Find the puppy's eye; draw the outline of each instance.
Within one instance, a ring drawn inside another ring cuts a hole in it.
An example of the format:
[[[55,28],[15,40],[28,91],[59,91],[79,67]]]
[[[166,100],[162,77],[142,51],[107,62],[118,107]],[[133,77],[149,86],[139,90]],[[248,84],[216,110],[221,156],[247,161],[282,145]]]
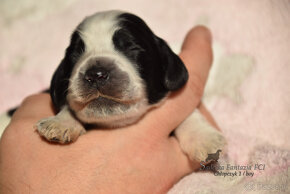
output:
[[[132,41],[126,40],[122,40],[124,41],[121,41],[122,46],[125,48],[130,48],[134,46],[134,43]]]
[[[134,42],[130,40],[123,40],[122,42],[122,46],[125,50],[132,51],[137,51],[142,50],[142,48]]]
[[[129,47],[129,50],[132,51],[143,51],[145,50],[140,47],[141,46],[135,45],[131,45],[133,46]]]
[[[140,51],[145,50],[141,48],[134,37],[126,30],[122,29],[121,29],[114,33],[113,41],[115,45],[119,50],[128,51]]]

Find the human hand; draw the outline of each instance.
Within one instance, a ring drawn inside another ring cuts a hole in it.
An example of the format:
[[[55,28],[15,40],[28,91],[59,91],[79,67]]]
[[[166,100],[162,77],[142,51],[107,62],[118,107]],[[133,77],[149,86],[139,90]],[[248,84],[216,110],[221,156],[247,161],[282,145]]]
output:
[[[176,138],[168,135],[199,105],[212,60],[211,39],[209,31],[202,27],[196,27],[189,32],[184,42],[180,56],[188,68],[189,74],[189,81],[183,89],[172,94],[161,107],[151,110],[136,124],[123,128],[111,130],[101,129],[89,131],[83,135],[74,143],[67,145],[52,144],[42,139],[32,127],[40,119],[54,115],[51,100],[48,94],[40,94],[26,98],[13,117],[12,121],[4,133],[0,142],[0,193],[164,193],[182,177],[200,167],[199,163],[190,161],[180,148]],[[205,109],[201,106],[201,111],[212,121]]]

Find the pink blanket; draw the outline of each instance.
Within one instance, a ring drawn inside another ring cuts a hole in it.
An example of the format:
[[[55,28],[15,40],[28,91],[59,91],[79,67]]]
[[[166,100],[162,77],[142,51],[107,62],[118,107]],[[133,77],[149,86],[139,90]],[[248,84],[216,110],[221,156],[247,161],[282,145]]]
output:
[[[250,170],[234,170],[226,169],[220,171],[228,176],[217,175],[211,172],[202,172],[193,173],[185,177],[171,189],[170,193],[289,193],[290,159],[290,144],[288,140],[290,133],[290,54],[290,4],[288,0],[273,1],[269,0],[259,1],[246,0],[242,1],[234,0],[221,0],[217,1],[199,0],[173,1],[155,1],[151,0],[138,2],[131,0],[126,1],[116,0],[107,1],[79,0],[70,0],[56,1],[44,0],[38,3],[32,0],[17,1],[0,1],[0,81],[1,85],[0,102],[0,113],[18,104],[24,97],[48,87],[52,73],[60,61],[68,44],[70,33],[83,17],[99,10],[120,9],[131,11],[141,16],[152,28],[154,32],[168,41],[177,51],[187,31],[196,24],[203,24],[209,27],[213,32],[215,58],[213,67],[207,87],[204,100],[228,140],[227,150],[223,150],[224,155],[219,160],[220,166],[253,166]],[[255,164],[260,164],[263,169],[254,169]]]

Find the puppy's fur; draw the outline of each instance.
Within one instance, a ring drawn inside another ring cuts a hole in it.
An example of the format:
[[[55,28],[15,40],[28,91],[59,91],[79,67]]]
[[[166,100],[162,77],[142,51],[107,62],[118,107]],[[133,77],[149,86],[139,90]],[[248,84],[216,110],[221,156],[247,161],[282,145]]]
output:
[[[132,14],[119,11],[98,12],[87,18],[76,28],[72,35],[70,44],[66,51],[64,58],[54,74],[51,84],[50,92],[54,106],[59,111],[56,116],[40,120],[36,125],[39,134],[49,141],[67,143],[74,141],[85,132],[84,124],[93,124],[97,126],[110,128],[124,126],[134,123],[152,107],[158,105],[170,92],[183,87],[188,78],[188,73],[182,61],[168,46],[165,41],[155,35],[142,19]],[[184,152],[188,154],[191,159],[204,160],[208,153],[213,153],[222,148],[225,142],[223,136],[208,123],[199,112],[195,111],[192,115],[183,122],[174,132]]]

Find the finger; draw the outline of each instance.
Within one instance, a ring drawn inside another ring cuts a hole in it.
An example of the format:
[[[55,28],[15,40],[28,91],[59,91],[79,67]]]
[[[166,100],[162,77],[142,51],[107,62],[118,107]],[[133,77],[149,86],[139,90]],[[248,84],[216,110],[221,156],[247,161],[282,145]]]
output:
[[[212,64],[213,56],[211,44],[211,34],[207,27],[199,26],[192,29],[187,35],[183,43],[182,48],[180,55],[179,55],[185,64],[188,70],[192,80],[198,83],[192,85],[197,87],[195,90],[201,89],[203,91],[204,86],[206,82],[211,65]]]
[[[51,116],[55,115],[54,114],[54,112],[52,102],[50,97],[49,94],[41,93],[42,94],[38,94],[30,96],[24,99],[22,103],[13,116],[12,119],[13,122],[20,120],[27,119],[39,120],[39,119]]]
[[[189,74],[189,79],[187,83],[184,88],[179,91],[173,93],[164,103],[161,107],[154,109],[147,114],[139,123],[139,124],[144,126],[145,132],[150,134],[155,133],[168,136],[169,133],[174,129],[188,116],[189,116],[199,103],[201,99],[209,71],[212,61],[211,36],[209,31],[204,27],[195,27],[188,33],[183,44],[182,50],[180,56],[183,61],[187,67]]]

